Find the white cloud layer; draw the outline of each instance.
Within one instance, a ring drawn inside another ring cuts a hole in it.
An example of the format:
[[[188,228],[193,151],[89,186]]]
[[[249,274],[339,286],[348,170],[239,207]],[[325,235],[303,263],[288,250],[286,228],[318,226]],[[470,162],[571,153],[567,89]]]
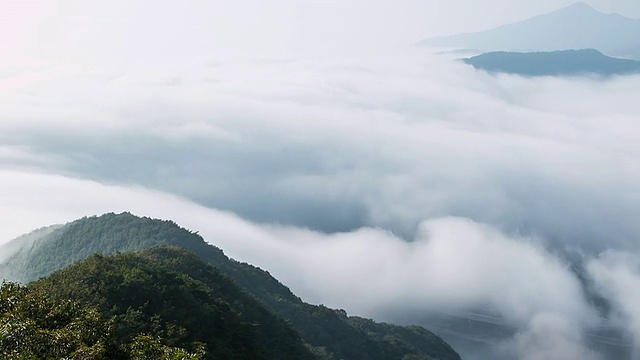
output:
[[[455,311],[473,308],[497,308],[508,325],[524,330],[508,347],[508,351],[534,354],[536,349],[571,351],[585,351],[580,344],[580,329],[596,325],[595,313],[586,303],[578,281],[565,266],[531,239],[511,238],[489,226],[458,218],[431,219],[422,223],[414,242],[407,242],[381,229],[365,228],[350,233],[324,234],[298,228],[253,224],[233,214],[203,207],[171,195],[138,188],[110,185],[53,175],[4,170],[0,174],[4,191],[0,212],[8,215],[0,219],[1,236],[6,239],[40,226],[69,221],[84,215],[127,210],[141,215],[172,219],[191,229],[196,229],[207,239],[235,258],[249,261],[265,268],[308,301],[346,309],[353,313],[391,320],[389,313],[425,313]]]
[[[588,270],[595,283],[598,288],[611,302],[613,309],[612,318],[622,326],[630,331],[633,335],[637,347],[640,340],[640,305],[637,300],[640,295],[640,259],[637,254],[633,254],[625,252],[612,251],[608,251],[589,263]]]
[[[551,349],[562,346],[568,354],[592,354],[583,337],[599,322],[576,276],[557,254],[576,252],[590,258],[607,249],[637,252],[640,226],[635,220],[640,212],[640,155],[637,99],[640,94],[638,77],[604,79],[528,79],[512,76],[490,76],[443,58],[412,52],[373,59],[225,59],[109,69],[105,67],[45,66],[13,70],[0,86],[1,148],[4,240],[44,225],[108,211],[127,211],[174,220],[201,233],[235,257],[265,267],[306,299],[382,319],[407,319],[407,314],[489,308],[498,309],[504,323],[519,330],[505,350],[508,354],[532,353],[529,348]],[[597,288],[622,311],[631,311],[618,289]],[[596,280],[608,276],[625,279],[609,265],[603,270],[589,270]],[[203,205],[196,205],[173,196],[184,197]]]
[[[640,226],[634,219],[640,211],[640,168],[636,100],[640,95],[639,77],[600,79],[530,79],[508,76],[490,76],[445,59],[417,52],[373,59],[267,59],[172,63],[117,70],[55,67],[17,71],[9,76],[0,94],[6,101],[0,104],[1,162],[5,166],[29,167],[79,177],[135,184],[185,196],[207,206],[231,210],[251,220],[296,225],[326,231],[349,231],[364,226],[381,226],[411,240],[422,219],[447,216],[466,217],[517,234],[538,237],[556,245],[577,246],[600,251],[612,246],[637,251]]]
[[[596,357],[587,341],[604,310],[592,306],[591,291],[609,301],[613,320],[640,340],[640,310],[635,306],[640,274],[636,257],[640,248],[640,135],[639,119],[640,77],[598,78],[524,78],[516,76],[491,76],[442,56],[410,50],[350,56],[304,55],[288,50],[255,47],[256,33],[237,38],[238,47],[269,56],[248,56],[228,42],[248,24],[262,24],[286,49],[295,31],[278,19],[298,16],[287,6],[259,20],[249,17],[238,23],[210,21],[205,10],[185,27],[166,26],[174,16],[169,5],[159,7],[148,28],[130,31],[145,15],[143,6],[124,6],[124,2],[53,9],[65,16],[48,18],[51,2],[31,2],[17,12],[51,30],[48,38],[29,25],[3,24],[25,40],[4,43],[0,69],[0,242],[40,227],[106,211],[130,211],[137,214],[170,219],[199,232],[230,255],[268,269],[303,298],[382,319],[403,319],[429,312],[493,309],[516,334],[503,346],[506,356],[528,359]],[[353,18],[358,1],[318,11],[318,22],[347,5]],[[85,11],[103,11],[106,23],[94,23]],[[227,14],[243,13],[241,5],[232,5]],[[232,35],[213,31],[227,23]],[[573,255],[585,263],[568,264]],[[368,17],[369,29],[380,22]],[[379,16],[386,7],[375,5]]]

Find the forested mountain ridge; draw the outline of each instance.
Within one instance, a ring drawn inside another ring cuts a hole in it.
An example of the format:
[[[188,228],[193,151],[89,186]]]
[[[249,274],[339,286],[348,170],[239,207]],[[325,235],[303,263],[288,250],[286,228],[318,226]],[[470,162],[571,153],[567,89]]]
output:
[[[16,297],[6,296],[5,303],[15,304],[2,312],[2,331],[0,337],[3,354],[21,358],[124,359],[315,359],[291,326],[264,307],[262,303],[239,288],[234,282],[200,259],[194,254],[178,247],[155,247],[140,251],[107,256],[97,254],[30,284],[21,291],[25,294],[16,302]],[[1,292],[10,294],[14,285],[5,285],[8,291]],[[34,306],[44,305],[40,311],[30,311]],[[59,309],[53,316],[48,308]],[[77,333],[77,328],[82,328],[82,334]],[[26,326],[30,331],[19,330]]]
[[[181,228],[175,222],[138,217],[128,213],[121,213],[83,218],[63,226],[35,241],[35,245],[14,250],[10,257],[0,265],[0,274],[10,279],[25,282],[31,281],[97,253],[108,254],[138,250],[160,245],[178,246],[194,252],[199,258],[212,265],[266,305],[272,311],[281,318],[287,320],[320,359],[459,359],[459,355],[438,336],[420,327],[404,327],[378,323],[365,319],[350,317],[343,311],[305,303],[267,272],[251,265],[230,259],[218,248],[207,243],[197,233]]]

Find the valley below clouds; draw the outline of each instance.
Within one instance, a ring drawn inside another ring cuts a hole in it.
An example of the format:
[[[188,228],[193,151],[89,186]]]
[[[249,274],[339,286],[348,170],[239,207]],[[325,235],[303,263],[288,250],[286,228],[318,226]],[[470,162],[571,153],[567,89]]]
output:
[[[603,350],[592,344],[599,329],[606,325],[619,329],[627,353],[633,353],[640,338],[640,310],[635,301],[640,293],[640,126],[640,76],[611,77],[526,78],[512,75],[490,75],[443,55],[437,56],[422,48],[373,57],[215,57],[202,59],[102,65],[57,61],[16,64],[3,70],[0,91],[0,183],[1,197],[0,241],[4,242],[40,227],[110,211],[130,211],[136,214],[170,219],[201,234],[232,257],[265,268],[306,301],[323,304],[380,320],[408,323],[431,314],[479,310],[494,312],[513,334],[499,342],[497,352],[508,358],[535,359],[604,358]]]

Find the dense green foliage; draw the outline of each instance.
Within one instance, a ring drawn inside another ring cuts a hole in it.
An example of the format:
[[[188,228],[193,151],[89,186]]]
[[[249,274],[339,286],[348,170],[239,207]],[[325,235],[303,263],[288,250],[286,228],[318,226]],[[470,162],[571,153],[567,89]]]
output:
[[[204,344],[209,359],[312,359],[313,357],[291,327],[268,310],[260,303],[237,287],[235,283],[190,252],[176,247],[154,247],[140,252],[119,254],[109,257],[95,255],[82,262],[70,266],[28,286],[48,294],[57,301],[71,298],[83,305],[96,307],[105,317],[114,319],[113,333],[118,343],[132,343],[138,334],[148,334],[163,341],[168,346],[184,348],[195,353]],[[119,354],[112,354],[111,358],[120,358]]]
[[[0,354],[2,359],[71,359],[94,360],[120,359],[141,360],[151,359],[170,360],[198,360],[204,358],[201,347],[194,354],[177,347],[171,347],[161,343],[159,339],[142,333],[136,334],[124,342],[114,336],[114,329],[118,324],[114,318],[108,320],[93,306],[81,306],[78,302],[68,299],[52,300],[45,291],[25,287],[14,283],[3,283],[0,288]]]
[[[208,244],[196,233],[180,228],[174,222],[138,217],[127,213],[85,218],[68,224],[37,240],[33,246],[23,247],[4,263],[4,274],[13,274],[12,280],[27,282],[90,256],[96,252],[107,254],[142,249],[158,245],[178,246],[193,251],[199,258],[212,265],[281,318],[289,322],[318,359],[330,359],[459,359],[458,354],[438,336],[422,328],[396,326],[348,316],[344,311],[305,303],[267,272],[254,266],[229,259],[220,249]],[[196,266],[189,270],[185,268],[181,270],[197,281],[207,284],[207,277],[212,274],[200,275]],[[191,262],[182,262],[182,267]],[[227,299],[228,304],[234,303]]]
[[[589,49],[569,50],[546,52],[532,52],[528,53],[510,52],[491,52],[465,59],[463,61],[477,68],[492,72],[500,72],[518,74],[528,76],[552,76],[571,75],[592,74],[605,76],[640,73],[640,61],[608,57],[596,50]]]

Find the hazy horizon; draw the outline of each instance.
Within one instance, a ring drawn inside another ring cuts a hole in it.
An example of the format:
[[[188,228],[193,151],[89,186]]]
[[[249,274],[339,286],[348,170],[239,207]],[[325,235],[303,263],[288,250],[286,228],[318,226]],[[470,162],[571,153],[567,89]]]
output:
[[[278,0],[268,4],[255,0],[245,0],[232,3],[200,1],[187,5],[178,2],[114,1],[102,4],[68,0],[30,0],[18,2],[7,2],[0,4],[0,45],[2,60],[56,57],[78,60],[82,58],[100,56],[102,62],[119,62],[131,55],[144,58],[168,47],[184,54],[203,56],[216,55],[215,50],[227,53],[277,56],[290,54],[321,55],[340,53],[372,53],[382,49],[405,47],[425,38],[469,32],[481,31],[557,10],[575,3],[571,0],[520,1],[516,3],[505,0],[493,0],[481,3],[464,0],[449,1],[445,3],[408,0],[393,3],[352,0],[332,3],[300,0]],[[591,0],[585,2],[597,10],[606,13],[617,13],[633,19],[640,19],[640,4],[633,0],[615,1]]]

